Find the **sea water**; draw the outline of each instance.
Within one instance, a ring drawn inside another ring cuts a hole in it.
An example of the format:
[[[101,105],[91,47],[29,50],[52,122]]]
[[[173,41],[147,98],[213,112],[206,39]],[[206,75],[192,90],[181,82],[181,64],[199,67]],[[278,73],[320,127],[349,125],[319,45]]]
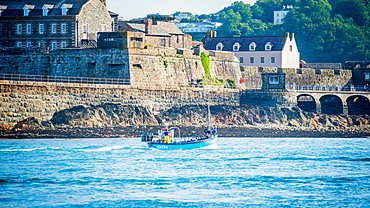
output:
[[[165,151],[148,149],[145,143],[141,143],[139,138],[118,138],[114,139],[52,139],[30,140],[0,140],[0,207],[370,207],[370,139],[362,138],[345,139],[334,138],[220,138],[217,146],[203,149]]]

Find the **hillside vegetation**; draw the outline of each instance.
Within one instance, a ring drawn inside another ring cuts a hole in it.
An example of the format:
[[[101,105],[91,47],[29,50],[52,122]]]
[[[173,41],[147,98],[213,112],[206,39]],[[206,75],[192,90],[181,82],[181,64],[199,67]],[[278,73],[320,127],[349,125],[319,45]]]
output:
[[[334,62],[341,62],[357,60],[370,60],[370,0],[259,0],[252,6],[241,1],[237,1],[221,10],[218,14],[193,16],[193,18],[186,21],[199,21],[207,19],[214,21],[222,22],[224,24],[217,29],[218,37],[271,36],[282,36],[287,32],[295,33],[296,40],[301,54],[301,59],[311,63]],[[284,24],[276,25],[272,25],[274,11],[280,10],[283,5],[291,5],[294,7],[284,19]]]

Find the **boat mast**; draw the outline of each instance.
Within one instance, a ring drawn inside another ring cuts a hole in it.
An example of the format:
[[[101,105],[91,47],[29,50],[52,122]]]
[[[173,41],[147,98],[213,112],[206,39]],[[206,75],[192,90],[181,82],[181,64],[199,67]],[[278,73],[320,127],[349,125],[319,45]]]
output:
[[[211,129],[211,118],[210,107],[208,104],[208,129]]]

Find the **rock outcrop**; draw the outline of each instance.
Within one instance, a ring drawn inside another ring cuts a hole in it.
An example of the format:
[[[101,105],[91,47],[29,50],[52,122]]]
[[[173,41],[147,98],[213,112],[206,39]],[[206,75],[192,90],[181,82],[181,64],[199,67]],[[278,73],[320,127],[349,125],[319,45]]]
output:
[[[143,131],[155,133],[157,128],[163,125],[163,123],[168,123],[172,126],[180,126],[185,132],[192,133],[207,126],[208,114],[207,106],[196,105],[179,107],[175,107],[156,115],[145,107],[107,103],[95,106],[78,106],[57,112],[50,121],[40,121],[34,118],[29,118],[20,122],[13,128],[13,134],[6,128],[0,129],[3,135],[7,132],[17,138],[17,134],[23,133],[22,138],[35,137],[109,137],[132,136],[139,136]],[[291,136],[296,137],[300,136],[317,137],[359,137],[370,136],[370,117],[367,115],[332,115],[316,114],[311,112],[307,112],[295,107],[288,108],[270,107],[255,107],[218,105],[210,107],[211,113],[211,121],[219,130],[221,136]]]
[[[156,118],[153,113],[146,108],[138,106],[115,104],[109,103],[95,106],[79,106],[64,110],[58,112],[53,115],[51,122],[54,126],[59,127],[67,126],[85,128],[104,128],[122,126],[131,126],[154,125],[158,125],[158,122]]]

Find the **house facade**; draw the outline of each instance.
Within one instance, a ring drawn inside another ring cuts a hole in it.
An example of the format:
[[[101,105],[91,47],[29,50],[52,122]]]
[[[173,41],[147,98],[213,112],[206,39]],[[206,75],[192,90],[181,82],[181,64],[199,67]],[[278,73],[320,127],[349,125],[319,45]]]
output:
[[[12,48],[27,49],[46,48],[50,50],[55,50],[60,48],[83,47],[92,47],[96,46],[97,36],[97,32],[104,32],[112,31],[114,26],[114,18],[117,16],[111,16],[105,5],[105,0],[67,0],[63,1],[57,0],[14,0],[4,1],[0,0],[0,48],[7,49]]]
[[[282,6],[284,7],[280,10],[276,11],[274,11],[274,24],[283,24],[284,22],[284,18],[293,7],[292,5],[288,5],[286,6]]]
[[[299,68],[300,58],[300,54],[294,37],[294,33],[286,33],[286,35],[281,37],[240,37],[224,38],[216,37],[206,38],[204,41],[204,46],[206,50],[225,51],[229,51],[233,52],[235,56],[239,59],[240,66],[253,66],[266,67],[289,68]]]
[[[179,48],[183,48],[190,49],[192,46],[192,36],[185,34],[172,22],[164,22],[158,21],[154,22],[150,19],[147,19],[140,22],[126,22],[123,26],[119,28],[119,32],[137,32],[145,34],[144,43],[145,46],[160,47]]]

